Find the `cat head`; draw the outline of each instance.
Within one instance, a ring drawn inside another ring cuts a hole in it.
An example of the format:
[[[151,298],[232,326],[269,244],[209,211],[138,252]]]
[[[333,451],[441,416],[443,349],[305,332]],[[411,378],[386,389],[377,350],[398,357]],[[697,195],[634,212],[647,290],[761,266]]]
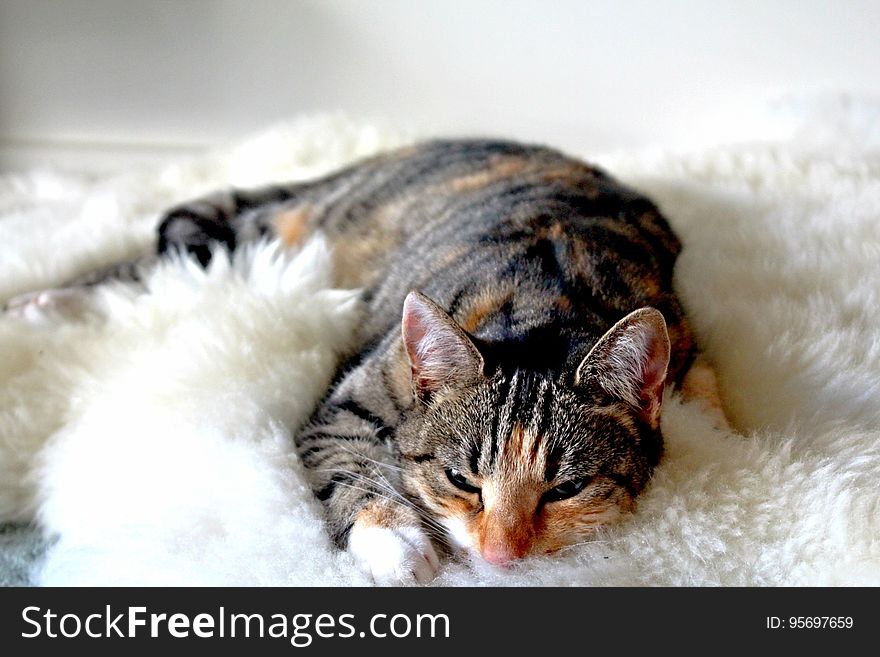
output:
[[[634,311],[615,324],[570,371],[561,372],[532,367],[488,365],[482,347],[426,296],[413,291],[405,301],[402,325],[403,344],[410,364],[415,405],[399,429],[398,440],[403,465],[402,480],[407,492],[446,528],[451,542],[480,554],[491,563],[501,565],[528,555],[548,553],[591,538],[598,527],[612,523],[634,507],[634,501],[649,479],[663,449],[659,421],[670,348],[665,322],[660,312],[649,307]]]

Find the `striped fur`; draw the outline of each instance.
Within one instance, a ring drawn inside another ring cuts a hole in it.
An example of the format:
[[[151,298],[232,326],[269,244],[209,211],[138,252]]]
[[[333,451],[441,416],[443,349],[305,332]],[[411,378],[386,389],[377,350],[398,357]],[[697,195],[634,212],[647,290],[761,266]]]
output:
[[[332,242],[339,284],[363,287],[367,310],[355,350],[340,368],[332,389],[297,439],[297,447],[335,538],[344,545],[353,526],[390,527],[421,525],[436,536],[475,549],[495,564],[587,540],[597,528],[631,509],[663,452],[658,417],[664,381],[679,382],[693,355],[691,335],[670,281],[680,244],[654,204],[597,169],[549,149],[495,141],[432,141],[368,160],[317,181],[248,191],[231,190],[172,209],[160,226],[159,252],[183,247],[207,263],[214,242],[230,248],[263,235],[276,235],[292,247],[318,229]]]

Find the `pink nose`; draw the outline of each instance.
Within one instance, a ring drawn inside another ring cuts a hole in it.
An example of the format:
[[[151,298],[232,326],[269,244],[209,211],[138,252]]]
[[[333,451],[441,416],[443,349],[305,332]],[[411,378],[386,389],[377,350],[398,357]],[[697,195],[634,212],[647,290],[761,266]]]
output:
[[[498,566],[506,566],[523,555],[517,553],[511,545],[503,543],[492,543],[483,546],[481,551],[483,557],[488,563]]]

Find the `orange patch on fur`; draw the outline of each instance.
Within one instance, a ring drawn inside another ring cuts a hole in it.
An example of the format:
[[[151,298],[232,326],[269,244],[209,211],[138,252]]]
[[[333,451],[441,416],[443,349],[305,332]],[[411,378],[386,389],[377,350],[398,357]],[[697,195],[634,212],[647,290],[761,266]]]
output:
[[[490,290],[482,293],[473,299],[470,306],[465,313],[459,324],[465,331],[472,333],[482,326],[485,321],[492,315],[500,311],[503,306],[510,301],[513,295],[513,290]]]
[[[402,340],[397,347],[397,353],[392,365],[386,372],[387,382],[398,402],[405,406],[412,400],[413,390],[412,371]]]
[[[535,542],[534,509],[528,508],[532,505],[519,504],[513,501],[501,503],[492,509],[486,509],[478,519],[476,530],[477,545],[484,555],[488,551],[497,552],[506,552],[512,558],[520,558],[530,553]]]
[[[548,553],[587,539],[600,527],[617,523],[623,514],[633,511],[635,504],[631,494],[623,488],[617,487],[609,499],[588,500],[580,500],[576,498],[558,503],[545,505],[541,514],[535,552]],[[601,477],[599,483],[611,483]]]
[[[661,290],[659,283],[655,278],[649,276],[641,278],[640,285],[644,294],[649,297],[659,297]]]
[[[543,441],[543,437],[533,433],[527,433],[525,429],[520,423],[516,422],[499,458],[501,459],[500,471],[520,488],[533,489],[534,494],[540,494],[539,488],[543,483],[546,466],[546,445]]]
[[[541,497],[546,487],[544,476],[546,465],[542,437],[532,433],[519,423],[515,423],[498,456],[498,464],[491,484],[484,485],[485,509],[471,529],[475,542],[485,557],[491,561],[502,555],[506,555],[505,561],[519,558],[531,553],[541,541],[536,515]]]
[[[458,245],[447,248],[446,252],[438,261],[438,267],[446,267],[462,258],[469,250],[465,245]]]
[[[442,507],[448,517],[459,517],[474,511],[474,504],[460,497],[452,497],[450,498],[437,499],[436,503]]]
[[[453,179],[448,183],[455,192],[464,192],[482,188],[492,183],[509,178],[525,169],[527,162],[520,157],[500,157],[494,159],[487,169],[479,172]]]
[[[554,222],[548,226],[539,226],[534,233],[536,241],[545,240],[559,241],[560,240],[567,237],[562,226],[559,222]]]
[[[273,220],[276,235],[277,235],[285,246],[296,246],[302,243],[308,232],[308,225],[312,212],[311,206],[303,205],[282,212],[275,216]]]
[[[405,523],[408,519],[408,510],[386,500],[375,500],[370,502],[362,509],[358,512],[355,518],[354,524],[363,527],[397,527]]]
[[[510,489],[500,485],[498,491],[491,491],[491,502],[480,515],[471,519],[467,526],[475,544],[483,553],[498,554],[500,550],[511,558],[518,558],[531,554],[549,553],[590,538],[599,527],[615,524],[623,514],[633,511],[635,504],[633,498],[624,488],[616,486],[612,495],[604,499],[572,499],[556,503],[538,504],[543,489],[537,486],[511,484]],[[614,485],[608,479],[598,478],[597,484]],[[522,449],[528,446],[528,439],[515,444]]]
[[[515,422],[512,428],[510,436],[509,436],[506,449],[515,454],[519,454],[522,452],[525,439],[525,433],[523,427],[519,422]]]
[[[566,184],[578,186],[586,194],[593,199],[598,196],[598,190],[595,185],[585,185],[584,182],[595,180],[596,176],[595,172],[588,166],[581,163],[571,162],[554,168],[545,170],[541,172],[542,179],[547,182],[561,182]]]
[[[712,416],[718,428],[730,428],[724,409],[719,390],[717,378],[715,370],[699,356],[685,375],[681,387],[683,397],[688,401],[697,401],[702,405],[704,410]]]

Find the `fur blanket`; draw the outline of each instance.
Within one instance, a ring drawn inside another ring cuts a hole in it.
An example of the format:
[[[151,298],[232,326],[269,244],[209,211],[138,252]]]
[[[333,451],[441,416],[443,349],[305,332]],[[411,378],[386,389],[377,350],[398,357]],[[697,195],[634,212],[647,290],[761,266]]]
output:
[[[437,585],[805,585],[880,584],[880,111],[865,107],[835,114],[834,122],[802,120],[784,139],[683,153],[648,152],[585,156],[654,197],[685,243],[675,281],[709,358],[718,368],[723,397],[737,432],[718,430],[700,407],[668,395],[663,420],[668,450],[635,514],[594,541],[502,570],[457,557],[442,566]],[[166,263],[150,276],[147,295],[119,285],[100,293],[100,316],[33,326],[0,318],[0,522],[35,523],[50,545],[43,559],[34,560],[33,581],[44,584],[170,585],[367,584],[350,559],[333,548],[322,528],[320,509],[305,485],[289,436],[321,396],[360,311],[354,292],[329,289],[327,252],[319,239],[292,256],[268,244],[216,261],[206,273],[184,261]],[[405,134],[336,117],[308,118],[277,127],[241,145],[165,169],[95,180],[49,172],[0,179],[0,299],[57,282],[88,268],[147,249],[161,208],[216,186],[313,176],[357,157],[406,142]]]

